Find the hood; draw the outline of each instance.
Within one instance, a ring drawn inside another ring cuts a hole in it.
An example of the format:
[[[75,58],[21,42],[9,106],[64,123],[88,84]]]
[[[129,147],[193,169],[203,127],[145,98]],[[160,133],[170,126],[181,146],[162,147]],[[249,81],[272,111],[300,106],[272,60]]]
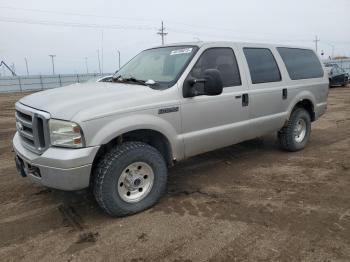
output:
[[[101,82],[97,83],[74,84],[69,86],[48,90],[32,94],[21,99],[19,102],[30,107],[50,113],[52,118],[56,118],[66,120],[71,120],[78,114],[86,118],[93,118],[112,111],[127,110],[138,105],[142,105],[146,106],[147,101],[152,101],[151,97],[163,92],[161,91],[155,90],[147,86],[118,83],[106,83]]]

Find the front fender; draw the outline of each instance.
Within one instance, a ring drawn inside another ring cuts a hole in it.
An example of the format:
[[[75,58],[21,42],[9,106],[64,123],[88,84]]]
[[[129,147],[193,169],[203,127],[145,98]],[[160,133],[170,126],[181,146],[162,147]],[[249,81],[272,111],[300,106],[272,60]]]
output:
[[[142,113],[135,114],[135,111],[132,115],[120,116],[117,118],[111,116],[99,119],[88,121],[83,123],[82,126],[84,133],[87,146],[93,146],[106,144],[115,138],[125,133],[136,130],[145,129],[156,131],[164,135],[168,140],[170,144],[172,152],[174,158],[179,159],[183,158],[183,142],[179,135],[179,131],[175,128],[181,126],[170,122],[175,122],[179,121],[173,116],[170,120],[161,118],[158,116]]]

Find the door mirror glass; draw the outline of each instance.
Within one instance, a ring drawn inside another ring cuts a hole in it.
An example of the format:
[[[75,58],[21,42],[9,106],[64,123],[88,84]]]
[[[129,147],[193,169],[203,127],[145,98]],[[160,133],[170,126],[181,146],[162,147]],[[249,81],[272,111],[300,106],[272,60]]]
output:
[[[202,95],[206,95],[211,96],[220,95],[223,91],[223,83],[222,78],[220,72],[216,69],[208,69],[204,71],[203,78],[191,78],[187,80],[185,85],[184,88],[186,88],[186,92],[183,97],[192,97]]]
[[[208,95],[212,96],[219,95],[223,92],[223,82],[219,70],[215,69],[207,69],[206,71],[205,69],[204,78],[205,79],[204,86],[204,95]]]

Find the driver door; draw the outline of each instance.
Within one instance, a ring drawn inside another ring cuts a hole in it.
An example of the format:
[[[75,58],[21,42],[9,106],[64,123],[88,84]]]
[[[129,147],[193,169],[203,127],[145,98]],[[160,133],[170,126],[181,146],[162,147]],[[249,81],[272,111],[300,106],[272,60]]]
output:
[[[187,98],[182,98],[181,103],[182,130],[185,149],[185,156],[188,157],[233,144],[247,139],[249,135],[246,128],[249,117],[249,101],[247,101],[247,84],[245,78],[241,77],[239,68],[243,68],[240,61],[237,61],[235,47],[215,47],[204,50],[191,70],[184,83],[190,79],[202,79],[205,69],[216,69],[219,71],[223,81],[223,93],[215,96],[208,96],[204,95]]]

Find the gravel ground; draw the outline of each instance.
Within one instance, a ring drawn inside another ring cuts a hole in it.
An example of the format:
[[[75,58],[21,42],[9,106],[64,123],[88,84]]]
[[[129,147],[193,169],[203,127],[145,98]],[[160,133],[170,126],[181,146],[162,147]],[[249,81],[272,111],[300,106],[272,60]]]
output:
[[[328,112],[314,124],[310,142],[305,150],[295,153],[279,151],[274,134],[195,157],[180,163],[170,170],[168,192],[158,205],[142,213],[124,218],[112,218],[104,214],[87,193],[70,193],[48,189],[17,176],[11,150],[11,139],[15,131],[14,102],[26,94],[0,94],[0,261],[7,261],[216,261],[350,261],[350,91],[349,87],[330,89]]]

